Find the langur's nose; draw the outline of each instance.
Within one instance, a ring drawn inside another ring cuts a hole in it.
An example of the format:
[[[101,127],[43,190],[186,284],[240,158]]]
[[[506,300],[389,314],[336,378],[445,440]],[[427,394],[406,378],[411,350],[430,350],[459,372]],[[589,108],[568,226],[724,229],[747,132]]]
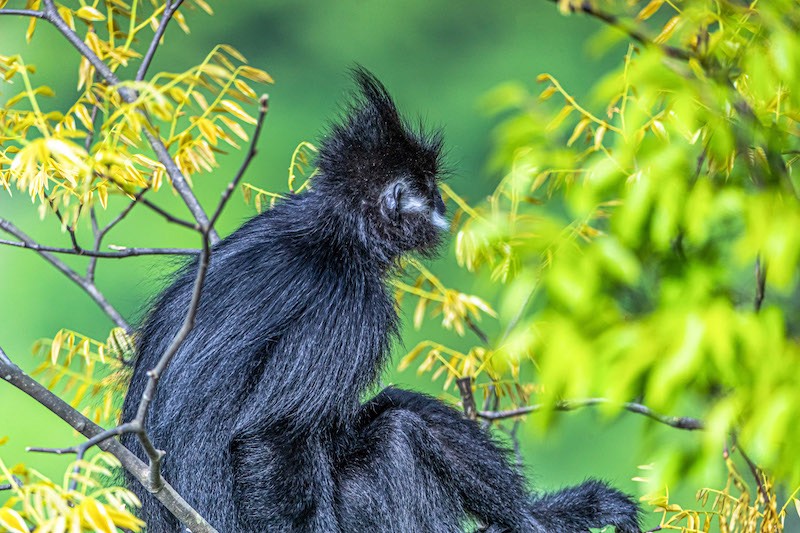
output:
[[[442,215],[446,212],[446,207],[442,198],[441,194],[438,189],[435,189],[434,194],[434,208],[436,212]]]

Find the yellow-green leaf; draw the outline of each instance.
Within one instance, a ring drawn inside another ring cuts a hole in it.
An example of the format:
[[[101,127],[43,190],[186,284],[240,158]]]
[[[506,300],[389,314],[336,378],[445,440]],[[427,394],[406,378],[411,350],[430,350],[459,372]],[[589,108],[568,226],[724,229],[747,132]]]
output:
[[[29,531],[28,527],[24,520],[18,512],[9,508],[0,508],[0,526],[10,533],[28,533]]]
[[[601,125],[595,133],[594,144],[594,149],[599,150],[602,145],[602,141],[607,129],[606,125]]]
[[[585,129],[591,122],[591,119],[585,117],[580,120],[574,129],[572,134],[568,140],[567,145],[570,146],[578,139]]]
[[[651,0],[638,14],[636,18],[637,20],[642,21],[647,20],[657,12],[665,2],[665,0]]]
[[[272,84],[274,81],[272,77],[266,72],[260,69],[248,66],[241,66],[240,69],[240,74],[244,77],[260,83]]]
[[[224,109],[241,120],[248,123],[252,124],[256,124],[256,120],[251,116],[244,111],[238,104],[229,100],[222,100],[220,103],[223,109]]]
[[[575,109],[570,105],[565,105],[547,126],[547,130],[551,131],[557,128],[571,113]]]
[[[75,11],[75,15],[76,15],[83,20],[88,22],[92,22],[103,21],[106,17],[97,9],[91,6],[87,5],[82,7]]]
[[[669,20],[665,25],[660,33],[653,41],[658,44],[662,44],[668,40],[672,35],[677,28],[682,19],[680,15],[676,15]]]

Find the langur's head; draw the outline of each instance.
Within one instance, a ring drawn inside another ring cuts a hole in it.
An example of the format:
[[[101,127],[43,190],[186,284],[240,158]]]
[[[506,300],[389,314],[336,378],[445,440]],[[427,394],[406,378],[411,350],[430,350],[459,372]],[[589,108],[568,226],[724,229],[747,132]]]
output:
[[[419,128],[413,128],[401,117],[386,88],[371,74],[360,67],[352,72],[359,89],[347,111],[340,121],[332,125],[328,134],[322,141],[317,162],[319,171],[313,185],[336,197],[342,209],[349,209],[374,239],[396,254],[412,251],[431,252],[439,242],[441,234],[449,228],[445,213],[445,207],[438,185],[441,174],[441,156],[442,140],[439,132],[425,133]]]

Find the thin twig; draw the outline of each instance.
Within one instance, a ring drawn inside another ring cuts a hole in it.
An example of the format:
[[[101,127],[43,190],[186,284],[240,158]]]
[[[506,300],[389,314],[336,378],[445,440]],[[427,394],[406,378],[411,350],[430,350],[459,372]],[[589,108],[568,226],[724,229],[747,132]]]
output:
[[[2,363],[6,365],[12,365],[14,364],[12,360],[11,360],[2,348],[1,346],[0,348],[0,363]]]
[[[126,217],[137,204],[140,199],[150,188],[146,187],[141,190],[127,206],[111,221],[107,225],[100,229],[97,223],[94,207],[93,205],[91,211],[93,232],[95,237],[94,248],[94,252],[99,252],[103,240],[110,230]],[[98,257],[91,257],[87,268],[87,279],[94,280],[95,271]]]
[[[601,21],[618,29],[640,44],[658,48],[664,52],[667,56],[684,61],[691,59],[695,56],[690,51],[680,48],[668,45],[657,43],[654,40],[614,15],[601,10],[592,5],[589,1],[584,0],[580,5],[571,4],[569,9],[573,12],[580,12],[596,18]],[[548,0],[553,3],[558,3],[560,0]]]
[[[176,0],[174,3],[169,0],[165,0],[165,8],[158,27],[152,39],[148,49],[136,74],[135,80],[140,81],[144,80],[148,69],[162,38],[168,24],[171,19],[184,0]]]
[[[9,490],[23,486],[23,481],[16,476],[13,475],[11,476],[13,483],[8,483],[0,484],[0,491],[4,491]]]
[[[102,241],[102,235],[97,218],[95,205],[90,205],[90,218],[92,230],[94,237],[94,243],[93,252],[99,252]],[[85,278],[93,282],[94,282],[98,257],[92,255],[88,263]]]
[[[92,129],[88,133],[84,145],[85,150],[88,154],[92,145],[94,141],[95,133],[95,123],[98,113],[99,109],[99,105],[95,104],[92,109],[90,118],[90,122],[92,125]]]
[[[76,463],[73,469],[73,475],[68,486],[69,491],[74,491],[77,487],[78,479],[77,477],[80,471],[80,466],[79,462],[84,458],[86,452],[93,447],[102,443],[115,436],[121,435],[132,430],[128,425],[124,424],[102,432],[82,443],[71,447],[63,448],[26,447],[26,451],[30,452],[47,453],[60,455],[65,454],[76,454]]]
[[[0,9],[0,16],[5,15],[10,15],[25,16],[39,18],[45,18],[45,15],[42,11],[25,9]]]
[[[114,227],[126,217],[142,198],[142,196],[149,190],[149,187],[146,187],[141,190],[127,206],[111,221],[101,230],[100,235],[104,236]]]
[[[149,407],[154,396],[160,378],[185,339],[194,327],[207,271],[211,252],[208,233],[208,228],[204,228],[202,243],[202,249],[199,259],[191,300],[182,325],[169,346],[159,360],[155,367],[147,371],[148,381],[140,402],[133,422],[139,424],[143,429]],[[149,440],[144,429],[136,434],[150,459],[150,479],[152,487],[158,488],[163,481],[160,472],[161,462],[164,452],[155,448]]]
[[[488,336],[474,321],[469,315],[465,315],[465,321],[468,327],[480,340],[486,347],[490,344]]]
[[[117,251],[109,252],[105,252],[86,249],[75,250],[70,248],[63,248],[47,246],[32,242],[15,241],[0,239],[0,245],[6,245],[41,252],[47,252],[96,258],[122,258],[149,255],[195,255],[201,252],[199,249],[184,248],[138,248],[114,247]],[[2,222],[0,222],[0,227],[2,227]]]
[[[260,136],[266,115],[269,109],[269,95],[263,94],[260,99],[259,114],[254,132],[251,139],[248,152],[245,157],[237,173],[223,192],[219,204],[210,219],[209,226],[214,227],[232,193],[238,185],[253,159],[257,154],[257,143]]]
[[[533,405],[506,411],[479,411],[476,416],[489,420],[499,420],[517,417],[525,415],[549,408],[559,411],[571,411],[585,407],[613,403],[605,398],[588,398],[590,399],[568,400],[561,401],[551,406],[540,404]],[[694,418],[669,416],[657,413],[643,404],[632,402],[625,402],[619,406],[634,413],[643,415],[663,424],[679,429],[688,430],[701,430],[705,427],[703,421]]]
[[[70,237],[73,246],[73,250],[80,253],[82,251],[82,247],[78,244],[76,236],[74,227],[66,223],[59,209],[55,205],[54,200],[48,197],[48,201],[51,207],[59,222],[61,227],[66,229]]]
[[[467,419],[476,420],[478,413],[472,389],[472,377],[462,377],[456,381],[462,401],[462,408]]]
[[[766,268],[765,265],[763,265],[760,254],[756,257],[755,270],[756,288],[754,302],[754,308],[757,314],[760,310],[765,296]]]
[[[521,420],[518,418],[514,420],[511,430],[506,430],[512,442],[513,449],[515,456],[516,464],[516,468],[519,473],[523,473],[523,461],[521,451],[519,438],[518,434],[518,430],[521,424]]]
[[[99,251],[102,241],[102,237],[97,218],[95,205],[91,203],[90,210],[90,216],[92,231],[94,238],[94,252]],[[90,119],[91,129],[90,127],[84,145],[85,151],[89,154],[92,145],[94,141],[96,129],[96,124],[95,124],[99,109],[99,104],[95,104],[92,108]],[[97,263],[97,257],[92,257],[87,264],[86,278],[94,283]]]
[[[195,231],[200,231],[201,228],[199,223],[192,223],[174,216],[162,208],[154,204],[150,201],[146,199],[140,199],[139,202],[163,217],[169,222],[175,224],[191,229]]]
[[[764,476],[761,470],[751,459],[738,441],[737,435],[734,432],[731,436],[734,446],[736,447],[748,466],[756,482],[758,491],[765,505],[769,504],[770,500],[768,492],[764,484]]]
[[[85,291],[95,302],[114,322],[118,326],[123,328],[126,332],[131,333],[132,328],[116,309],[107,301],[105,297],[97,288],[93,282],[80,276],[72,269],[51,253],[47,251],[36,251],[42,257]],[[10,222],[4,219],[0,218],[0,228],[18,239],[28,248],[35,248],[39,246],[36,242]]]
[[[538,282],[532,287],[525,300],[517,311],[513,318],[509,322],[501,338],[500,344],[506,341],[523,317],[528,306],[533,299],[539,286]]]
[[[490,410],[490,406],[492,411],[496,411],[499,404],[499,398],[496,392],[496,386],[493,384],[488,386],[488,392],[484,401],[482,409],[482,412],[486,412]],[[487,429],[491,426],[492,422],[491,420],[484,419],[481,423],[482,429]]]

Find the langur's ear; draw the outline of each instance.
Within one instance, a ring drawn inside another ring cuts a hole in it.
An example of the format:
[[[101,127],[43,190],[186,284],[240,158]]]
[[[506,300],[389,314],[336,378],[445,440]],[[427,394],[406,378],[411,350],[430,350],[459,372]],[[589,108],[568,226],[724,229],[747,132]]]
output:
[[[399,221],[402,215],[403,205],[407,200],[409,192],[408,187],[404,181],[397,181],[387,186],[381,195],[380,200],[380,210],[384,217],[395,222]]]

